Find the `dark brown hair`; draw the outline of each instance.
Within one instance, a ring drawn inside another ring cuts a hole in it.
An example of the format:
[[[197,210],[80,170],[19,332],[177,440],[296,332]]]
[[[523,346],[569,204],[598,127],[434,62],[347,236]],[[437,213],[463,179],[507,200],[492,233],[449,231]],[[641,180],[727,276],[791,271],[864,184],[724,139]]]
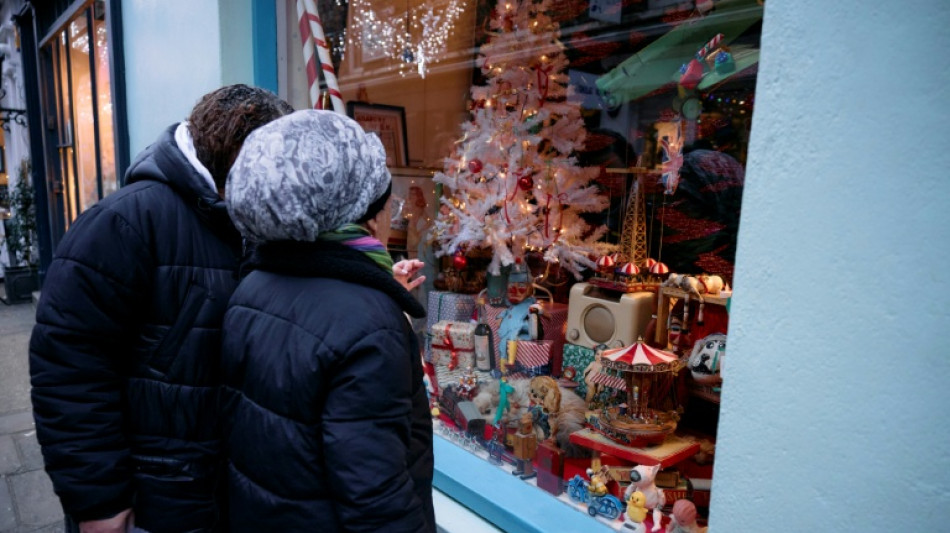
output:
[[[224,86],[203,96],[193,109],[188,119],[190,132],[192,136],[198,160],[208,169],[216,185],[219,189],[224,187],[230,169],[247,135],[255,129],[275,119],[294,111],[291,105],[270,91],[241,84]]]

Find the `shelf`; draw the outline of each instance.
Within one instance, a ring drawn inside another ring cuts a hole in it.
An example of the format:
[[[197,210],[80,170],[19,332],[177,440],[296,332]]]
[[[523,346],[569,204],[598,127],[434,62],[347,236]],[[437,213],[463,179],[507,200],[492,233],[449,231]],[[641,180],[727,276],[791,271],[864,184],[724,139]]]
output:
[[[681,289],[670,287],[661,287],[659,293],[657,311],[656,333],[655,342],[664,346],[668,345],[668,333],[667,326],[668,318],[671,308],[669,304],[671,299],[679,299],[687,297],[687,293]],[[732,291],[723,295],[703,295],[703,301],[707,304],[723,306],[727,306],[732,295]],[[694,295],[691,295],[691,301],[699,301]]]

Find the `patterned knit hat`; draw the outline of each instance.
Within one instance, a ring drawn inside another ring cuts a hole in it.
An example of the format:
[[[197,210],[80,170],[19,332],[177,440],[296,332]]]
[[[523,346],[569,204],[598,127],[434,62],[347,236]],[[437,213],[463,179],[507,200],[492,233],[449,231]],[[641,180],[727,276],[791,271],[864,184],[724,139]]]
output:
[[[229,174],[226,191],[229,212],[238,230],[251,242],[286,240],[314,242],[320,233],[334,230],[345,224],[360,221],[371,205],[386,194],[391,182],[384,148],[375,134],[367,134],[357,122],[336,112],[317,110],[302,110],[280,118],[260,127],[248,136]]]

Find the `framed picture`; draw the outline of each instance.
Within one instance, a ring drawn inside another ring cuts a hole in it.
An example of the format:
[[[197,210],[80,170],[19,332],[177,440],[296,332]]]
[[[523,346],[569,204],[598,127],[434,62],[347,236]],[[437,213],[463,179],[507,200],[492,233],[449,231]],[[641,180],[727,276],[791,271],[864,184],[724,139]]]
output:
[[[405,167],[409,164],[405,115],[405,109],[402,107],[351,101],[346,104],[347,115],[361,124],[365,131],[376,133],[382,142],[387,154],[387,166]]]
[[[418,258],[420,244],[424,244],[423,236],[433,222],[438,205],[434,184],[432,179],[437,169],[390,167],[392,178],[392,189],[391,230],[388,245],[390,252],[405,258]]]

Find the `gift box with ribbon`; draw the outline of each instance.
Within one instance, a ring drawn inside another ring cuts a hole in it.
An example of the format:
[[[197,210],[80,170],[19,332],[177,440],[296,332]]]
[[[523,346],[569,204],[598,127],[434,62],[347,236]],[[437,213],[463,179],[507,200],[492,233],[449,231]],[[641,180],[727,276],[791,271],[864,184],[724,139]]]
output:
[[[431,362],[438,366],[446,366],[450,371],[459,368],[465,369],[474,366],[474,335],[475,324],[469,322],[451,321],[438,321],[429,331],[431,341],[430,345],[432,354]]]
[[[514,361],[507,364],[506,369],[509,378],[529,378],[542,375],[550,375],[551,369],[552,350],[555,343],[549,340],[534,341],[530,340],[517,340],[509,343],[509,359],[513,346],[514,354]]]
[[[594,359],[595,353],[593,349],[568,343],[563,344],[563,368],[564,378],[574,381],[578,386],[573,390],[583,398],[586,394],[586,384],[584,381],[584,372]]]
[[[429,292],[427,302],[427,316],[426,320],[427,340],[425,344],[425,360],[432,363],[431,340],[432,327],[439,321],[452,321],[467,322],[472,318],[475,308],[475,295],[433,290]]]
[[[541,301],[532,306],[532,311],[537,317],[539,325],[538,330],[538,339],[551,341],[554,343],[551,349],[551,376],[560,377],[562,372],[563,348],[565,341],[568,313],[568,305],[549,301]]]

